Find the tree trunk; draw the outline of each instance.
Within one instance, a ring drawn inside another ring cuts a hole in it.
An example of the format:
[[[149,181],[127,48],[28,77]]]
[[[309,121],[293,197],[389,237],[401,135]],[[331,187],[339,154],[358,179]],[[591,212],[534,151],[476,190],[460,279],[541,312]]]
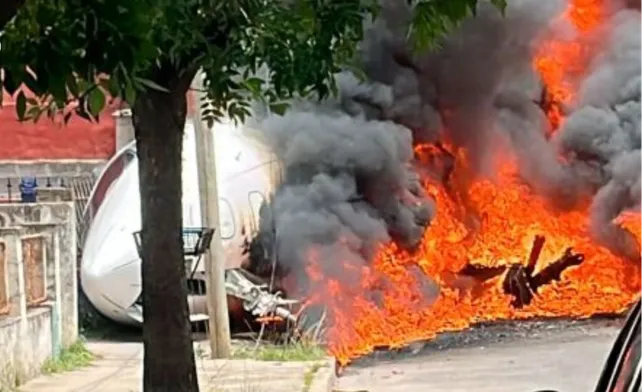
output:
[[[183,259],[182,220],[182,144],[187,107],[186,94],[190,79],[185,83],[169,83],[170,92],[147,91],[138,96],[133,108],[133,117],[139,162],[142,221],[142,289],[144,316],[143,331],[144,352],[143,371],[143,391],[148,392],[198,392],[198,386],[188,312],[186,278]]]

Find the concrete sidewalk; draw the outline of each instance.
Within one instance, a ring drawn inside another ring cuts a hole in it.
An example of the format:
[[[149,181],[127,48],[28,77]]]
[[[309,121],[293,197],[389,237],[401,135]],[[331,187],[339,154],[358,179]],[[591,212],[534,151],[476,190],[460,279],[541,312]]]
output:
[[[197,367],[201,392],[329,392],[334,382],[334,361],[302,362],[274,362],[250,360],[214,360],[197,358]],[[70,372],[48,376],[42,376],[18,388],[19,392],[134,392],[142,390],[142,364],[143,352],[142,343],[104,342],[90,342],[87,346],[90,351],[100,357],[89,367]]]

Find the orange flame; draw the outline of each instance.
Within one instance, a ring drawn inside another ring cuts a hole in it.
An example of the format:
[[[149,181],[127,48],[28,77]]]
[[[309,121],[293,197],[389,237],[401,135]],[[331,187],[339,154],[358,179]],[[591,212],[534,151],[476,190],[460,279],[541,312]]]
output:
[[[536,317],[568,317],[583,318],[602,313],[620,313],[640,296],[640,266],[618,258],[592,241],[588,233],[588,215],[585,208],[567,212],[555,212],[518,179],[514,162],[504,161],[496,181],[466,179],[463,194],[456,194],[426,177],[425,189],[436,201],[439,211],[425,234],[419,249],[412,253],[399,249],[394,243],[383,247],[370,267],[356,267],[346,261],[341,272],[324,271],[316,251],[310,250],[308,272],[311,296],[308,302],[326,304],[331,320],[328,334],[329,350],[342,365],[379,347],[396,348],[417,340],[430,339],[442,332],[460,330],[479,322],[506,319],[524,319]],[[585,39],[600,26],[605,12],[601,0],[572,0],[561,18],[575,27],[578,34],[572,40],[545,40],[535,53],[533,65],[547,87],[549,104],[547,115],[555,128],[564,120],[563,107],[573,102],[578,83],[595,51],[595,43]],[[500,278],[490,279],[476,295],[449,284],[447,279],[467,264],[490,266],[525,263],[535,235],[546,236],[546,242],[538,263],[540,269],[555,260],[569,247],[586,256],[583,263],[564,272],[560,281],[542,287],[532,302],[519,310],[511,305],[509,297],[501,290]],[[640,243],[640,214],[628,214],[617,221],[632,232]],[[474,213],[479,223],[472,228],[461,215],[463,199],[466,211]],[[439,294],[423,275],[431,277],[442,287]],[[434,147],[425,147],[426,154],[434,153]]]
[[[603,0],[572,0],[566,10],[556,22],[565,22],[574,27],[578,34],[570,40],[552,39],[545,41],[538,47],[533,62],[534,69],[539,73],[546,88],[546,97],[547,115],[554,131],[563,123],[563,108],[573,102],[578,80],[582,76],[594,54],[596,43],[587,39],[601,24],[605,13]]]
[[[356,268],[346,263],[340,279],[330,276],[321,280],[322,271],[317,266],[310,271],[318,285],[313,290],[331,310],[332,324],[328,333],[330,352],[344,365],[357,356],[365,355],[379,347],[400,347],[413,341],[434,338],[438,333],[464,329],[478,322],[505,319],[524,319],[536,317],[588,317],[598,313],[621,313],[639,296],[640,282],[639,271],[629,262],[617,258],[607,250],[594,244],[587,234],[587,215],[585,211],[553,213],[541,198],[532,195],[527,187],[515,180],[513,166],[507,164],[496,184],[485,180],[474,182],[467,195],[484,217],[473,237],[455,214],[459,208],[441,187],[426,184],[427,189],[435,198],[439,207],[438,214],[426,233],[420,249],[412,254],[399,249],[394,243],[383,248],[371,268]],[[411,273],[408,267],[416,265],[427,275],[444,284],[447,275],[457,271],[469,263],[486,266],[494,266],[517,262],[525,263],[535,235],[544,235],[547,241],[540,258],[539,269],[555,260],[569,245],[587,257],[581,266],[567,270],[562,280],[543,287],[530,305],[517,310],[510,305],[510,298],[502,292],[498,279],[494,279],[478,296],[444,285],[439,295],[434,298],[422,288],[421,278]],[[633,232],[640,241],[640,215],[626,215],[623,224]]]

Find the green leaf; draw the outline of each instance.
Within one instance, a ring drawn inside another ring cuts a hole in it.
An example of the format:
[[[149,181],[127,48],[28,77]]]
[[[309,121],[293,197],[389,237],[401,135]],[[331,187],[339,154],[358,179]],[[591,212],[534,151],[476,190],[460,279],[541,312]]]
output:
[[[117,97],[120,93],[119,89],[118,78],[117,79],[118,75],[116,72],[114,75],[108,78],[104,78],[99,81],[99,85],[103,88],[103,90],[107,91],[111,97]]]
[[[283,115],[289,106],[290,105],[286,102],[282,102],[278,103],[270,103],[269,107],[271,111],[279,115]]]
[[[75,75],[74,76],[73,74],[68,76],[67,81],[67,86],[69,91],[74,97],[78,97],[79,93],[79,88]]]
[[[169,92],[169,90],[153,81],[148,79],[136,77],[134,80],[139,83],[150,89],[162,92]]]
[[[132,85],[128,83],[125,87],[124,94],[125,101],[131,106],[135,105],[136,96],[136,92]]]
[[[25,115],[26,111],[27,101],[26,97],[23,91],[20,91],[16,99],[16,107],[19,120],[21,121],[25,120]]]
[[[243,84],[244,88],[254,95],[260,95],[261,91],[261,88],[264,82],[262,79],[255,77],[250,77],[252,78],[244,79]]]
[[[32,120],[36,121],[40,116],[43,110],[41,107],[37,106],[30,106],[27,110],[24,119],[27,120]]]
[[[106,101],[105,96],[102,90],[96,86],[89,92],[87,104],[89,111],[93,117],[97,118],[105,106]]]
[[[50,83],[49,86],[49,91],[55,100],[59,102],[64,102],[68,97],[68,92],[67,92],[65,79],[61,78],[49,78]]]
[[[90,116],[89,116],[87,112],[82,105],[80,105],[75,109],[75,113],[82,118],[86,120],[90,121],[92,120]]]

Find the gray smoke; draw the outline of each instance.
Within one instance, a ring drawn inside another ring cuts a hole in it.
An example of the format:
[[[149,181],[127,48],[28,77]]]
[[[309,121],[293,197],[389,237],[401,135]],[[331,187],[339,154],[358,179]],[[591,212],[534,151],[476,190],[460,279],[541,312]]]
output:
[[[612,221],[626,209],[640,209],[641,188],[640,179],[641,167],[640,88],[641,62],[640,11],[623,10],[614,14],[610,21],[605,49],[591,65],[591,71],[584,80],[580,90],[577,108],[572,112],[560,133],[560,142],[564,151],[573,157],[575,162],[585,160],[593,161],[595,176],[601,180],[591,206],[591,233],[597,241],[611,249],[615,254],[639,263],[640,255],[637,243],[633,236]]]
[[[283,116],[268,117],[260,126],[265,133],[267,142],[284,164],[284,176],[269,208],[263,210],[260,222],[260,230],[268,240],[266,244],[276,238],[276,254],[281,268],[295,274],[302,272],[300,267],[306,265],[313,252],[323,263],[324,275],[337,278],[342,275],[343,265],[364,266],[372,259],[379,245],[394,239],[409,249],[418,245],[433,214],[433,205],[424,195],[410,164],[413,155],[411,134],[408,129],[389,121],[368,120],[364,112],[367,108],[356,109],[356,103],[343,93],[340,100],[322,105],[306,103],[298,104]],[[347,77],[344,84],[353,86],[355,95],[362,93],[386,100],[386,91],[361,85]],[[349,114],[351,106],[354,114]]]
[[[531,65],[533,51],[543,34],[571,37],[574,33],[569,25],[550,30],[550,22],[566,7],[566,0],[512,0],[503,17],[497,9],[482,1],[475,17],[467,20],[440,43],[439,48],[416,54],[405,41],[412,10],[404,1],[384,0],[380,17],[368,26],[359,53],[368,82],[362,82],[349,73],[338,74],[339,98],[319,104],[310,102],[297,104],[284,116],[271,116],[260,125],[285,168],[284,181],[262,214],[258,240],[264,256],[276,257],[281,266],[297,274],[310,256],[307,252],[313,247],[326,271],[341,277],[343,264],[367,265],[379,244],[392,239],[409,249],[417,245],[434,213],[432,202],[422,191],[412,160],[412,144],[445,141],[466,150],[475,176],[492,176],[492,158],[508,149],[516,157],[523,180],[558,208],[573,208],[586,197],[592,197],[590,232],[598,242],[625,258],[640,259],[636,244],[631,235],[612,222],[623,210],[640,207],[640,12],[636,10],[613,10],[600,33],[605,37],[603,50],[590,65],[581,86],[575,106],[566,108],[568,117],[553,139],[546,138],[550,125],[541,107],[542,84]],[[264,250],[275,242],[275,254]],[[560,153],[567,159],[563,162],[558,159]]]
[[[531,65],[533,52],[541,37],[569,38],[577,34],[571,26],[559,24],[552,27],[551,22],[567,5],[566,1],[513,0],[509,2],[505,17],[489,4],[481,3],[476,18],[471,18],[444,40],[439,50],[417,55],[409,50],[403,39],[411,12],[402,2],[385,2],[381,18],[372,27],[361,46],[366,72],[372,80],[392,87],[394,99],[389,114],[393,120],[412,128],[415,142],[433,141],[443,138],[466,150],[477,175],[492,176],[492,159],[508,147],[517,158],[521,175],[535,191],[549,199],[553,207],[574,208],[587,197],[593,197],[591,211],[591,233],[597,242],[609,247],[616,255],[639,261],[639,254],[634,237],[612,222],[623,210],[640,207],[640,10],[618,8],[616,1],[609,5],[609,15],[597,33],[603,38],[602,50],[593,60],[580,86],[576,105],[566,109],[568,118],[552,140],[546,138],[550,125],[542,108],[542,84]],[[567,158],[564,164],[557,158],[561,154]]]
[[[504,18],[495,7],[484,2],[480,4],[477,17],[468,20],[441,43],[440,50],[417,54],[409,49],[403,38],[408,34],[405,28],[401,28],[399,20],[407,21],[412,11],[402,2],[386,1],[380,18],[368,32],[362,46],[362,55],[366,72],[372,80],[392,86],[395,99],[390,113],[393,119],[414,129],[415,142],[431,142],[443,136],[469,152],[471,163],[480,172],[485,172],[488,167],[488,158],[493,156],[491,147],[495,144],[494,125],[498,112],[495,103],[497,96],[516,83],[524,84],[521,76],[530,72],[530,57],[531,43],[538,33],[563,6],[562,1],[512,1]],[[524,86],[517,86],[527,98]]]

